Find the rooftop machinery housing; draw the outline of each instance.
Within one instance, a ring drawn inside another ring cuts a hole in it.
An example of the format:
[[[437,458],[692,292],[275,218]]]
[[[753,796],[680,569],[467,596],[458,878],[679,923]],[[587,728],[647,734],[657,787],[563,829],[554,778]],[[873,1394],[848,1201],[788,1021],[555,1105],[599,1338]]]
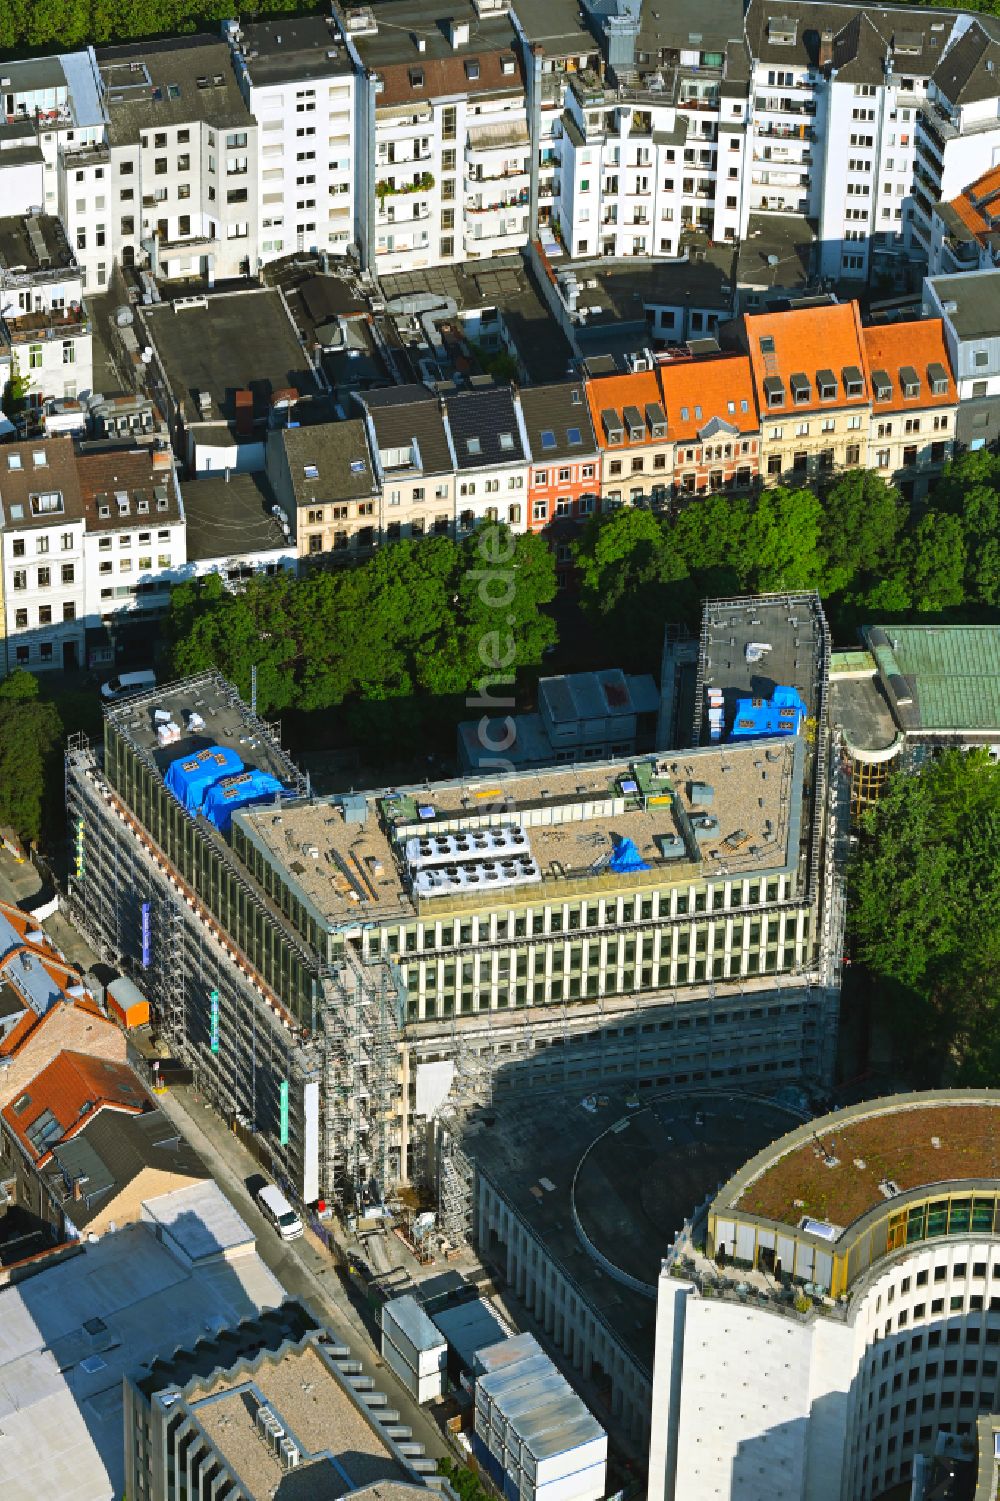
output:
[[[608,1073],[667,1084],[676,1074],[668,1035],[660,1038],[651,1014],[683,1005],[702,1039],[691,1077],[721,1080],[759,1070],[824,1081],[832,1068],[837,993],[821,859],[827,638],[817,598],[768,596],[768,639],[779,656],[783,631],[811,646],[782,655],[782,682],[797,683],[810,716],[801,735],[709,744],[689,750],[507,774],[474,773],[446,783],[320,798],[230,686],[207,673],[107,710],[103,762],[78,743],[67,758],[75,905],[86,931],[146,984],[159,1023],[221,1109],[253,1125],[304,1200],[370,1189],[418,1173],[422,1127],[441,1107],[466,1064],[496,1074],[496,1086],[552,1087]],[[179,800],[172,765],[221,747],[237,753],[239,776],[267,772],[285,789],[251,805]],[[744,1033],[764,1013],[777,1016],[767,1059],[747,1060]],[[744,1004],[715,1027],[716,998],[735,993]]]

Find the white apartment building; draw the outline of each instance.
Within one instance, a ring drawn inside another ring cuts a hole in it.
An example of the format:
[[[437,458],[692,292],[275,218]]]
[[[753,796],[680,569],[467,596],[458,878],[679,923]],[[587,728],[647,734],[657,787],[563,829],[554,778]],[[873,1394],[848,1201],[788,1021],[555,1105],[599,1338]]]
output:
[[[294,250],[345,254],[355,235],[355,78],[352,64],[332,17],[312,16],[255,23],[223,22],[223,31],[232,50],[233,65],[246,105],[258,124],[260,139],[258,158],[259,260],[263,263]]]
[[[908,8],[868,10],[797,0],[776,14],[759,0],[752,0],[747,15],[747,37],[754,65],[749,213],[800,213],[818,221],[818,274],[833,279],[868,278],[906,254],[921,252],[911,235],[918,123],[929,80],[962,26],[943,12]]]
[[[610,50],[614,87],[590,72],[575,76],[567,89],[560,150],[559,195],[551,210],[566,249],[574,256],[679,256],[685,230],[699,231],[713,241],[736,242],[745,232],[744,184],[748,103],[748,65],[736,9],[729,25],[714,34],[688,28],[686,14],[663,19],[660,12],[642,15],[642,29],[625,50],[617,34]]]
[[[922,313],[925,318],[940,318],[958,397],[956,438],[959,445],[973,450],[995,445],[1000,438],[1000,271],[989,269],[950,276],[926,277],[923,286]]]
[[[5,63],[0,68],[0,200],[4,213],[14,215],[39,214],[60,215],[72,245],[77,246],[77,231],[84,221],[105,222],[95,202],[101,191],[79,192],[77,179],[73,178],[73,191],[67,199],[65,188],[70,179],[70,163],[104,140],[104,118],[94,51],[89,48],[81,52]],[[104,244],[98,246],[95,234],[89,234],[78,255],[86,288],[104,286],[111,260]]]
[[[374,8],[359,5],[334,12],[358,76],[358,241],[363,263],[382,275],[514,251],[528,242],[531,159],[522,66],[506,0],[460,0],[442,28],[421,0],[391,0]]]
[[[708,1208],[703,1256],[686,1240],[664,1264],[658,1289],[648,1501],[865,1501],[909,1483],[918,1452],[930,1452],[940,1431],[974,1436],[979,1413],[996,1411],[1000,1362],[1000,1243],[997,1232],[999,1162],[993,1144],[1000,1095],[992,1091],[938,1091],[867,1102],[805,1124],[757,1155],[723,1187]]]
[[[71,438],[59,438],[6,445],[0,458],[0,548],[2,555],[5,648],[3,668],[6,673],[20,667],[36,671],[70,669],[83,663],[85,602],[84,551],[84,515]]]
[[[102,49],[97,54],[108,121],[112,253],[125,265],[146,265],[163,279],[206,278],[210,285],[217,279],[253,274],[257,265],[258,202],[257,127],[238,88],[227,45],[214,37],[198,36]]]
[[[459,533],[466,533],[485,520],[504,522],[515,534],[528,531],[528,477],[531,455],[519,400],[510,387],[485,384],[475,389],[450,393],[445,398],[445,420],[456,469],[455,522]]]
[[[28,402],[38,408],[48,398],[76,397],[92,391],[92,330],[83,294],[84,276],[59,219],[48,215],[0,218],[0,385],[10,378],[15,364],[20,375],[29,379]]]

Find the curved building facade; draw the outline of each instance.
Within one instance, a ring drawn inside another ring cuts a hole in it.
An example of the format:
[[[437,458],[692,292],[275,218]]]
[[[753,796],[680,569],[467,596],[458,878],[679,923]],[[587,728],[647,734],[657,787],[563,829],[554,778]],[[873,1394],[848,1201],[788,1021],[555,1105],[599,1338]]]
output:
[[[973,1437],[979,1416],[998,1410],[1000,1352],[1000,1091],[938,1091],[865,1102],[801,1126],[753,1157],[714,1197],[695,1247],[680,1248],[663,1266],[658,1287],[649,1501],[688,1497],[770,1501],[871,1501],[910,1481],[916,1456],[932,1451],[941,1431]]]

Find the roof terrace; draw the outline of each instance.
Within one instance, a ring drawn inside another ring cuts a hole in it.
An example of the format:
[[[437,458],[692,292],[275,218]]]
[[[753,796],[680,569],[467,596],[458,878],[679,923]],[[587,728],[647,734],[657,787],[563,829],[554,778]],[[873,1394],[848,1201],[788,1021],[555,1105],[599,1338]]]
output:
[[[589,763],[484,779],[481,775],[422,787],[255,807],[234,815],[234,830],[278,869],[323,922],[337,926],[410,915],[430,915],[527,900],[537,885],[545,902],[585,894],[793,868],[798,858],[803,756],[802,741],[773,739],[742,745],[715,746],[625,762]]]

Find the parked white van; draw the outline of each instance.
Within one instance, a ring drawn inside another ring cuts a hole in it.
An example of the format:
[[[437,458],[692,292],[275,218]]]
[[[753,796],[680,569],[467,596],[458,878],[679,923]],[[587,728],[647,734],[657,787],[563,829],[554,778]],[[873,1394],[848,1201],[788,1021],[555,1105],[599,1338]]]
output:
[[[267,1184],[257,1192],[257,1202],[267,1218],[278,1231],[283,1240],[292,1240],[304,1235],[304,1227],[299,1217],[283,1193],[275,1185]]]
[[[150,670],[122,673],[101,685],[101,695],[108,700],[115,700],[132,694],[150,689],[156,686],[156,674]]]

